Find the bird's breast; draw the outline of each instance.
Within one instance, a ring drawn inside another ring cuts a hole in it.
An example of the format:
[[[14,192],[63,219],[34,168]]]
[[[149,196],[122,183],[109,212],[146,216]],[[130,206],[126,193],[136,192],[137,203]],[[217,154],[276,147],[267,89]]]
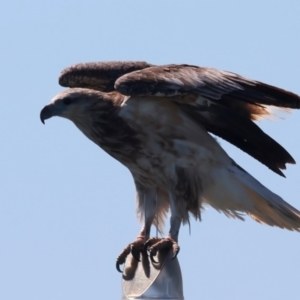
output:
[[[181,111],[179,106],[169,99],[158,97],[128,98],[118,115],[136,132],[136,136],[140,143],[141,147],[136,151],[133,165],[129,167],[139,169],[145,173],[157,172],[158,169],[162,173],[167,169],[177,166],[188,168],[201,164],[204,168],[220,159],[226,159],[227,156],[215,139],[210,136],[204,128],[193,122],[185,113]]]

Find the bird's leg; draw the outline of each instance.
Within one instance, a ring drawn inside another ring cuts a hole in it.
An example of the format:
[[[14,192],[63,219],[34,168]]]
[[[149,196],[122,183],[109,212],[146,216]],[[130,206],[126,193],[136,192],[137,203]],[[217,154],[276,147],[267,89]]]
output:
[[[131,253],[134,258],[138,261],[140,261],[140,252],[144,250],[144,246],[145,242],[149,239],[150,235],[151,226],[155,216],[156,212],[156,189],[137,189],[137,196],[138,196],[137,200],[139,209],[143,212],[144,218],[144,224],[140,232],[135,240],[131,243],[126,246],[121,253],[117,258],[116,267],[118,271],[122,273],[120,269],[120,265],[124,263],[129,253]]]
[[[164,238],[152,238],[147,241],[145,245],[145,249],[149,252],[150,258],[152,262],[155,262],[154,257],[157,253],[158,251],[168,249],[172,250],[172,259],[176,258],[176,257],[179,252],[180,248],[178,244],[178,238],[180,226],[181,226],[182,218],[178,212],[178,210],[176,204],[174,195],[170,193],[171,218],[170,219],[170,230],[168,236]]]

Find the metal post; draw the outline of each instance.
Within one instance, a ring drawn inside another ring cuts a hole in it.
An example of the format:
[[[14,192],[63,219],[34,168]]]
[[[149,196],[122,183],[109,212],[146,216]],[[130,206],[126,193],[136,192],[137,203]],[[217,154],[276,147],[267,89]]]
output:
[[[154,258],[157,263],[152,263],[147,255],[148,254],[140,254],[140,262],[136,261],[131,255],[128,256],[125,263],[122,282],[122,300],[132,300],[136,299],[151,300],[155,299],[158,300],[184,300],[183,293],[182,277],[180,267],[177,258],[172,259],[172,251],[163,253],[161,252],[154,257]]]

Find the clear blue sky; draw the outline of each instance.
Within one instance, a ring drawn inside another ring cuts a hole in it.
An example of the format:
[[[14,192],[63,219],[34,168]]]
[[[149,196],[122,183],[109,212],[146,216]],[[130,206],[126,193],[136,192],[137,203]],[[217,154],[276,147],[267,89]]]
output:
[[[154,64],[183,63],[212,67],[232,71],[300,94],[300,5],[299,1],[166,1],[14,1],[2,0],[0,4],[1,60],[1,87],[0,134],[1,138],[0,179],[0,300],[121,299],[121,275],[115,271],[115,258],[126,244],[134,239],[140,227],[135,215],[134,186],[129,172],[82,135],[71,122],[57,118],[50,119],[44,127],[39,119],[39,111],[57,93],[62,90],[57,81],[60,71],[71,64],[80,62],[114,60],[144,60]],[[243,222],[229,219],[209,208],[202,214],[203,222],[192,222],[191,235],[187,226],[182,228],[180,238],[181,251],[179,257],[184,279],[184,292],[186,300],[203,299],[219,299],[266,300],[299,299],[300,269],[300,234],[260,225],[248,218]],[[285,180],[239,150],[219,140],[231,157],[269,188],[299,209],[300,176],[300,111],[285,115],[285,120],[260,122],[261,127],[287,149],[299,164],[288,166]]]

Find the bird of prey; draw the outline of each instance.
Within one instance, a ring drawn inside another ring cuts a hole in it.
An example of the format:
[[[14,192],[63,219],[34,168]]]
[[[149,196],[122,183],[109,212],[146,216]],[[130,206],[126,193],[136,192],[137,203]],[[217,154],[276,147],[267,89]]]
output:
[[[229,217],[241,219],[246,214],[258,222],[291,230],[300,231],[300,212],[264,186],[238,165],[221,147],[211,133],[224,139],[247,153],[276,173],[282,176],[287,163],[295,164],[294,160],[286,150],[257,126],[254,121],[270,115],[272,106],[281,109],[300,109],[300,97],[288,91],[240,76],[235,73],[190,65],[152,65],[145,62],[119,62],[82,63],[71,66],[63,70],[59,78],[60,85],[69,88],[56,95],[49,104],[44,107],[40,114],[41,122],[56,115],[69,119],[91,140],[130,170],[134,180],[137,196],[137,212],[143,224],[141,230],[136,239],[123,250],[117,259],[117,270],[130,252],[138,259],[140,251],[147,251],[152,259],[160,249],[171,249],[174,258],[179,251],[178,236],[181,223],[188,223],[190,215],[200,220],[202,207],[207,204]],[[170,231],[164,239],[149,238],[151,225],[156,226],[162,232],[165,217],[170,209]]]

